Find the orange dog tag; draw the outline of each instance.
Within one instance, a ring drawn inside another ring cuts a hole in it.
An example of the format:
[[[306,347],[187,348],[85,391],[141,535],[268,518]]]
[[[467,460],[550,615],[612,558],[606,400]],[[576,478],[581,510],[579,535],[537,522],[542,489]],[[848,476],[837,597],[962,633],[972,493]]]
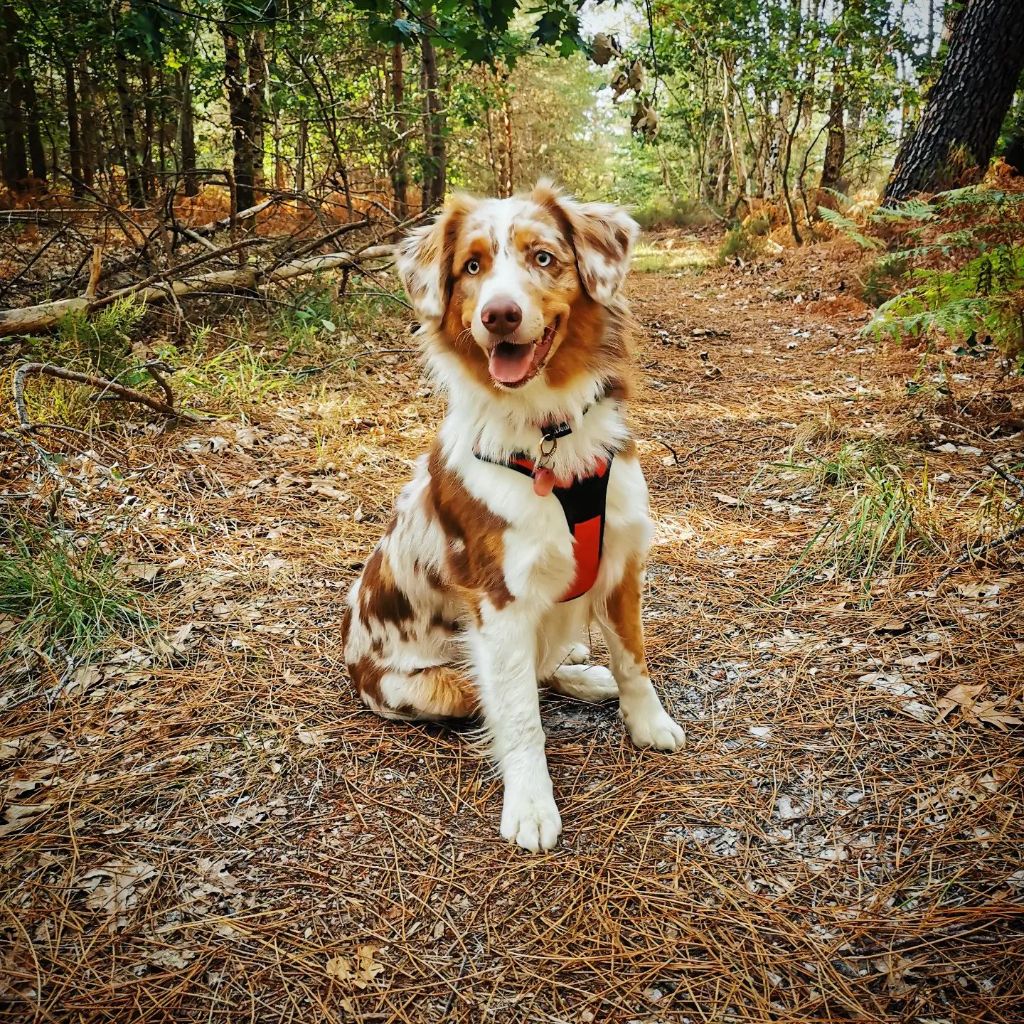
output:
[[[545,468],[538,468],[534,471],[533,478],[533,485],[535,493],[539,496],[545,496],[550,495],[555,485],[556,481],[555,475],[551,469]]]

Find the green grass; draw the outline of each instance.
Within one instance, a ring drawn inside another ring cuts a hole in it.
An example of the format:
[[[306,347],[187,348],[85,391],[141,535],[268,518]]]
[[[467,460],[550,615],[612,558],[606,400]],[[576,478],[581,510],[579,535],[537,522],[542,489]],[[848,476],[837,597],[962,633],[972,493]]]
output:
[[[114,555],[104,551],[95,539],[74,540],[54,533],[45,533],[22,523],[17,531],[4,537],[0,554],[0,613],[12,616],[18,623],[10,639],[45,653],[79,653],[94,650],[113,634],[124,635],[147,624],[136,595],[116,573]]]
[[[869,467],[866,472],[865,480],[848,509],[829,518],[805,547],[800,556],[768,599],[775,603],[816,580],[826,579],[855,581],[860,584],[862,603],[870,603],[873,586],[879,578],[898,574],[910,568],[917,556],[941,546],[934,511],[934,502],[926,469],[918,481],[909,481],[891,470]]]
[[[808,474],[818,488],[832,487],[845,488],[864,483],[871,478],[898,469],[898,454],[894,448],[884,441],[875,439],[845,441],[831,454],[823,456],[810,455],[810,462],[802,463],[791,460],[785,463],[775,464],[780,468]]]
[[[698,275],[710,264],[710,257],[706,248],[696,242],[690,242],[670,248],[656,246],[642,241],[635,247],[633,258],[633,269],[639,272],[668,273],[691,272]]]
[[[159,355],[177,367],[171,382],[179,402],[185,408],[219,412],[246,410],[296,386],[303,374],[296,372],[287,365],[294,351],[290,347],[282,356],[240,340],[213,354],[206,352],[205,342],[201,339],[184,351],[168,346]]]

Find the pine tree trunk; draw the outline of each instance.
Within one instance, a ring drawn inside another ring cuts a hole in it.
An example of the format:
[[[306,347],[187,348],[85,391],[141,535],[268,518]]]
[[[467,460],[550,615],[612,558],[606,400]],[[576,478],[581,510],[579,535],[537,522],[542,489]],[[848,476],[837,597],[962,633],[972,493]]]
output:
[[[969,0],[956,22],[945,63],[931,92],[921,121],[901,148],[885,191],[885,201],[899,201],[918,191],[934,191],[982,179],[989,163],[1003,118],[1009,107],[1024,64],[1024,17],[1019,0]]]
[[[304,113],[300,115],[297,135],[295,161],[295,192],[302,193],[305,189],[305,168],[308,137],[308,121]]]
[[[87,60],[83,54],[79,61],[78,81],[81,95],[81,108],[80,113],[82,156],[82,180],[86,187],[93,188],[97,172],[102,170],[101,146],[99,141],[97,123],[94,113],[91,77],[88,70]]]
[[[842,175],[846,149],[845,112],[845,91],[840,77],[841,67],[837,61],[833,68],[833,82],[827,126],[827,141],[819,188],[843,191],[844,185]]]
[[[499,195],[509,197],[513,194],[515,177],[514,152],[514,137],[511,104],[506,75],[502,84],[501,124],[502,128],[502,142],[504,153],[504,174]]]
[[[17,61],[16,42],[20,22],[12,5],[4,3],[0,17],[0,26],[2,33],[0,56],[2,63],[2,86],[3,90],[2,125],[4,140],[4,162],[3,173],[4,183],[12,192],[22,192],[28,188],[28,157],[25,138],[25,127],[23,97],[23,85]]]
[[[189,197],[194,197],[200,192],[196,170],[196,148],[194,130],[194,116],[192,104],[191,77],[190,65],[186,65],[177,70],[180,111],[179,116],[178,138],[184,194]]]
[[[156,100],[153,87],[153,73],[152,64],[147,60],[143,60],[140,67],[140,75],[142,86],[143,120],[143,138],[141,148],[141,175],[144,194],[148,197],[155,195],[155,182],[153,156],[153,144],[155,135],[156,113],[154,107]]]
[[[224,77],[228,97],[233,149],[233,170],[236,192],[237,209],[242,210],[255,205],[254,192],[254,157],[252,104],[242,66],[238,37],[229,25],[223,24],[222,31],[225,52]]]
[[[265,184],[264,162],[265,154],[265,97],[267,86],[267,69],[264,34],[254,29],[247,48],[247,60],[249,80],[249,93],[253,158],[253,178],[255,186]]]
[[[133,96],[128,84],[128,66],[126,54],[119,45],[115,50],[115,87],[118,99],[123,145],[123,162],[125,170],[128,199],[132,207],[145,207],[145,197],[140,166],[139,151],[135,126],[136,110]]]
[[[83,156],[77,93],[74,68],[70,60],[66,58],[64,65],[65,99],[68,124],[69,166],[73,194],[77,196],[84,194]]]
[[[423,205],[425,209],[442,201],[446,186],[446,154],[436,53],[429,31],[433,26],[432,6],[428,3],[424,8],[422,19],[428,30],[422,37],[421,44],[422,66],[424,89],[424,142],[425,162],[423,180]]]
[[[34,186],[46,188],[48,174],[46,155],[41,132],[41,121],[34,79],[29,62],[27,50],[23,45],[18,45],[18,51],[21,77],[23,82],[23,92],[25,103],[26,129],[30,170]]]

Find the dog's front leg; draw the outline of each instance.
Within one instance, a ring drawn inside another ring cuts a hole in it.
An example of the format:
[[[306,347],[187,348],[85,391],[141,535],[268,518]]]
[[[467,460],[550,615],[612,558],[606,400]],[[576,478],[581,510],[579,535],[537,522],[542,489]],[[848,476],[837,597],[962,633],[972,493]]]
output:
[[[484,719],[493,755],[501,771],[504,787],[501,835],[526,849],[536,852],[553,848],[561,832],[561,820],[554,798],[545,755],[545,737],[540,716],[536,661],[537,624],[534,617],[514,603],[500,610],[484,607],[480,625],[472,636],[472,650]]]
[[[646,659],[641,616],[641,596],[643,580],[643,568],[638,559],[628,559],[622,578],[596,610],[609,651],[612,669],[619,691],[620,714],[634,743],[640,747],[651,747],[666,751],[675,751],[684,745],[684,731],[664,709],[651,681]]]

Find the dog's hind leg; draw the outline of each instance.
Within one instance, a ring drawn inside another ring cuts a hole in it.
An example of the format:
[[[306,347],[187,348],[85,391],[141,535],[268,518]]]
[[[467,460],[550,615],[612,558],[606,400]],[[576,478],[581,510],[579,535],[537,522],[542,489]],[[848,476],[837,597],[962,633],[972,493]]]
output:
[[[448,666],[432,667],[409,672],[384,671],[378,675],[372,672],[358,677],[354,666],[349,666],[364,704],[384,718],[401,721],[435,721],[472,717],[479,709],[475,688],[467,676]]]

